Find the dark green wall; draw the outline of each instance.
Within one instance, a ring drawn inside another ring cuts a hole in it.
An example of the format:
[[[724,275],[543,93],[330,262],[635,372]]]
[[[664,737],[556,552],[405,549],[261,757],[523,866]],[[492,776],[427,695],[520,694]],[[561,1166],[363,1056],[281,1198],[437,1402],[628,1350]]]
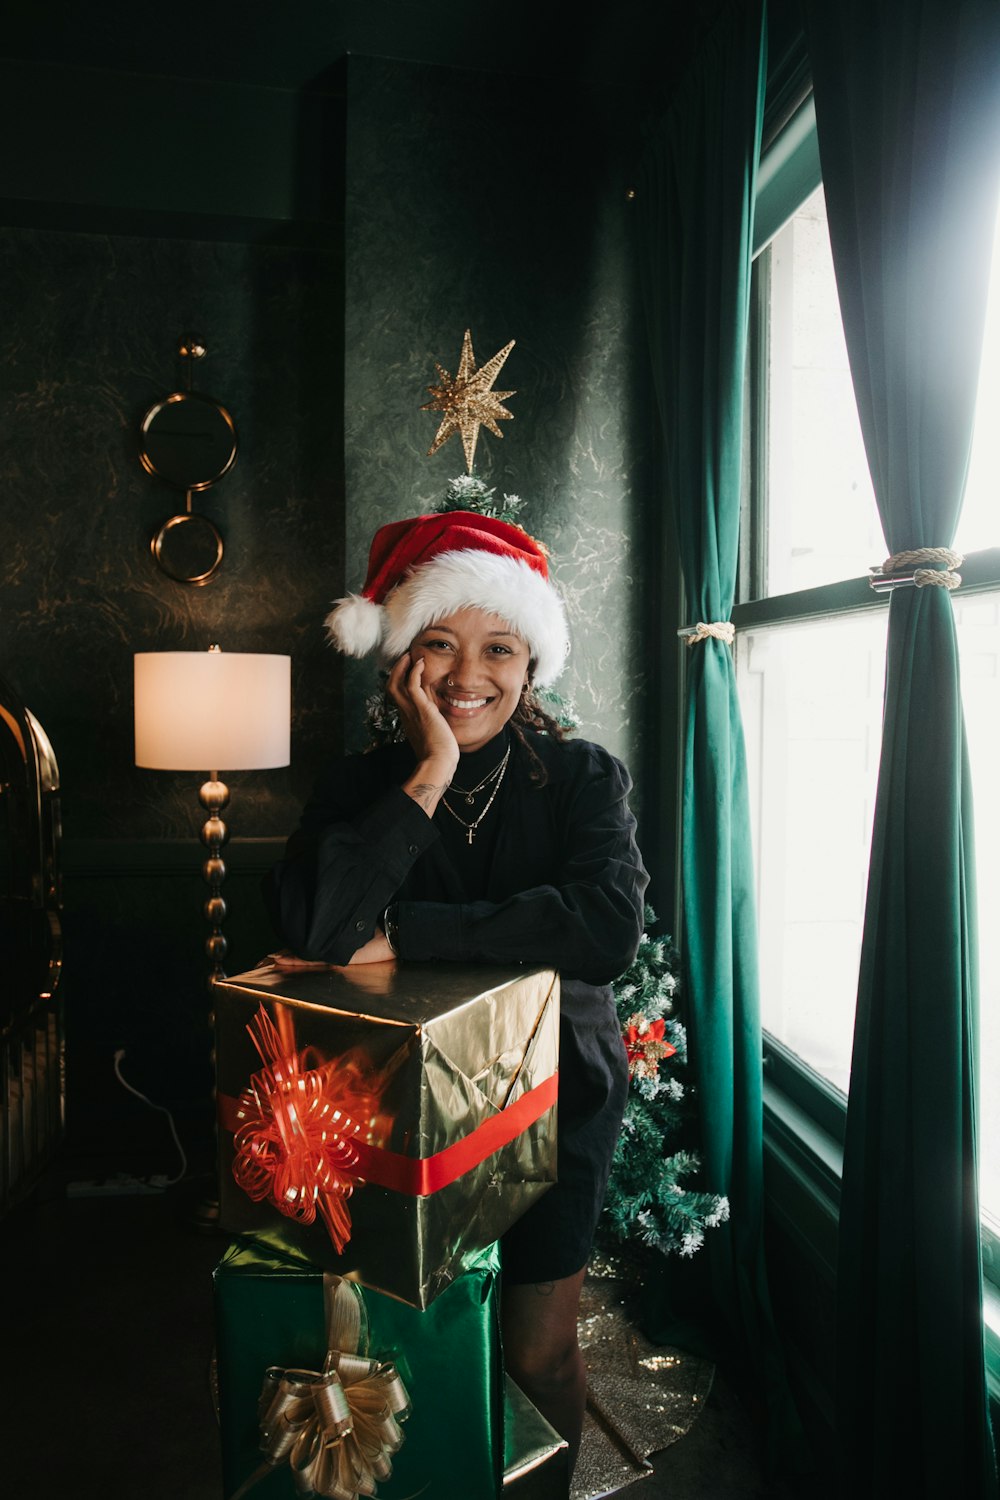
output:
[[[99,1076],[112,1089],[107,1061],[116,1046],[126,1046],[135,1079],[157,1097],[198,1093],[189,1028],[204,1011],[199,881],[183,897],[163,841],[186,840],[182,859],[194,873],[200,868],[198,776],[138,770],[132,763],[132,658],[135,651],[203,648],[216,639],[227,649],[293,654],[294,760],[289,770],[231,776],[233,832],[257,838],[286,834],[339,719],[340,674],[325,652],[317,622],[342,577],[343,513],[339,419],[343,404],[337,348],[341,319],[338,257],[310,250],[174,239],[9,228],[0,235],[0,277],[9,291],[0,392],[0,666],[47,729],[61,764],[66,864],[66,988],[69,1024],[71,1121]],[[174,386],[176,337],[197,328],[209,349],[196,378],[232,410],[241,442],[236,468],[198,502],[226,537],[226,553],[218,580],[199,590],[172,583],[154,567],[147,544],[154,529],[185,502],[139,467],[135,438],[143,410]],[[245,893],[231,885],[233,961],[244,968],[266,948],[269,938],[252,878]]]
[[[559,691],[575,703],[583,730],[634,762],[650,662],[640,634],[642,558],[633,541],[649,482],[648,414],[642,394],[645,356],[637,314],[628,187],[629,149],[617,98],[542,82],[352,57],[348,72],[345,406],[348,579],[355,588],[363,579],[369,541],[378,524],[430,509],[466,465],[457,437],[428,459],[439,417],[420,409],[437,362],[454,373],[465,328],[470,328],[480,364],[513,338],[517,341],[496,385],[515,391],[501,441],[482,430],[476,456],[477,471],[493,486],[526,499],[523,524],[551,547],[555,579],[567,601],[574,648]],[[375,674],[361,666],[349,671],[349,723]]]
[[[103,234],[119,228],[172,238],[223,238],[240,242],[275,240],[329,244],[331,232],[342,227],[343,165],[343,61],[332,56],[315,62],[321,75],[306,88],[268,87],[255,82],[186,77],[172,72],[127,71],[105,66],[0,57],[0,133],[18,148],[0,154],[0,197],[4,223],[92,228]]]
[[[314,617],[341,576],[343,521],[337,426],[341,399],[339,362],[329,354],[340,330],[339,287],[331,259],[314,252],[230,244],[15,229],[0,234],[0,277],[11,295],[4,323],[0,434],[0,639],[4,667],[55,741],[64,781],[63,811],[67,840],[183,837],[195,825],[189,790],[195,779],[137,770],[132,763],[131,678],[134,651],[200,649],[217,639],[225,649],[292,652],[296,662],[296,746],[298,763],[325,729],[316,722],[336,708],[336,681],[317,667],[323,656]],[[219,576],[203,589],[174,584],[153,565],[148,538],[167,516],[184,508],[184,497],[147,475],[137,462],[137,432],[143,411],[176,385],[176,337],[187,328],[199,329],[210,353],[195,369],[196,384],[221,398],[234,416],[241,444],[235,469],[196,502],[225,536],[226,550]],[[254,834],[278,834],[286,827],[306,780],[294,770],[257,777],[242,793],[252,801]]]
[[[142,1148],[164,1152],[152,1167],[171,1165],[165,1124],[120,1090],[110,1067],[115,1048],[125,1047],[127,1077],[155,1098],[207,1122],[210,1085],[197,789],[201,776],[137,770],[132,762],[132,655],[138,650],[206,648],[290,653],[293,658],[293,765],[287,770],[231,775],[230,967],[248,967],[272,942],[257,887],[341,725],[341,674],[322,642],[321,616],[343,583],[343,109],[339,97],[205,84],[59,68],[5,66],[20,147],[0,164],[0,280],[5,292],[0,394],[0,668],[52,736],[63,782],[68,1112],[72,1140],[88,1150]],[[205,589],[178,586],[154,568],[149,536],[185,499],[146,475],[137,459],[138,424],[147,407],[181,382],[175,346],[186,332],[197,332],[209,350],[194,379],[231,409],[241,442],[236,468],[195,504],[217,523],[227,543],[222,571]]]
[[[257,887],[326,754],[362,742],[359,702],[374,676],[370,665],[345,667],[323,644],[322,620],[331,599],[360,582],[374,526],[429,507],[464,464],[456,441],[428,460],[436,418],[420,410],[436,360],[453,369],[468,325],[481,360],[515,337],[503,383],[518,388],[503,441],[481,438],[478,466],[489,482],[528,499],[527,523],[550,544],[573,626],[574,650],[564,686],[589,732],[638,764],[650,667],[642,552],[633,545],[649,487],[649,427],[626,195],[632,146],[618,99],[569,86],[353,57],[320,94],[203,84],[196,105],[184,81],[36,66],[19,96],[35,124],[18,164],[0,166],[0,273],[9,294],[0,402],[0,667],[52,735],[64,782],[70,1124],[79,1144],[166,1142],[162,1127],[114,1083],[110,1058],[124,1046],[130,1080],[184,1115],[207,1119],[208,1073],[197,776],[141,771],[132,765],[131,672],[134,651],[204,647],[290,652],[293,658],[293,763],[289,771],[231,775],[230,971],[251,965],[271,943]],[[135,435],[143,411],[178,382],[176,339],[191,329],[209,348],[195,378],[233,411],[241,440],[237,467],[199,502],[227,538],[223,572],[205,589],[185,589],[157,572],[148,553],[149,534],[180,502],[138,466]],[[188,110],[216,133],[199,153]],[[257,149],[268,120],[276,129],[267,151]],[[62,149],[72,132],[72,171]]]

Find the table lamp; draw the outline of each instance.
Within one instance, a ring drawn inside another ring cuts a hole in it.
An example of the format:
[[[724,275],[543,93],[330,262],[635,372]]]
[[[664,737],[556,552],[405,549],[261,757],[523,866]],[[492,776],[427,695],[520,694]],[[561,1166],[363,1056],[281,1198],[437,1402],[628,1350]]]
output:
[[[209,981],[225,977],[226,940],[221,929],[227,911],[221,892],[226,870],[220,852],[229,834],[220,814],[229,802],[229,789],[219,778],[219,772],[287,766],[290,758],[290,656],[222,651],[217,644],[205,651],[170,651],[139,653],[135,655],[135,765],[162,770],[208,772],[209,778],[200,788],[199,797],[207,815],[200,837],[208,852],[201,871],[211,891],[203,909],[211,930],[205,946],[211,966]]]

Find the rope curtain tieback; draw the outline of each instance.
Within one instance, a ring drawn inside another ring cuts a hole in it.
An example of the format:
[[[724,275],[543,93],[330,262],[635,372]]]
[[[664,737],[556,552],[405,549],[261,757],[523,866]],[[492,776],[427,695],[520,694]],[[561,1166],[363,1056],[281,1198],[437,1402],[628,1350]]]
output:
[[[901,586],[938,587],[953,590],[959,587],[962,581],[961,576],[956,570],[964,560],[963,554],[946,547],[926,547],[901,551],[888,557],[881,566],[870,569],[870,586],[879,593]],[[937,564],[942,566],[926,567],[921,564]]]
[[[685,645],[690,647],[699,642],[709,638],[716,639],[728,645],[732,645],[735,638],[735,625],[731,622],[703,622],[699,621],[693,627],[686,627],[678,631],[678,635],[685,639]]]

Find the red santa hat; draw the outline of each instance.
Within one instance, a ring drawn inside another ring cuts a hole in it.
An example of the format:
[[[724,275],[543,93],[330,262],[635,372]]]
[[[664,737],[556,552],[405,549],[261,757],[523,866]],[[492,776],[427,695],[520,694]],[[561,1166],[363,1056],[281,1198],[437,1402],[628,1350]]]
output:
[[[463,608],[474,607],[500,616],[526,643],[535,666],[534,681],[541,687],[553,682],[561,670],[570,645],[564,606],[549,578],[546,549],[515,525],[465,510],[416,517],[381,527],[372,541],[367,578],[361,593],[337,600],[325,622],[331,639],[340,651],[359,658],[379,647],[386,662],[395,660],[424,628]]]

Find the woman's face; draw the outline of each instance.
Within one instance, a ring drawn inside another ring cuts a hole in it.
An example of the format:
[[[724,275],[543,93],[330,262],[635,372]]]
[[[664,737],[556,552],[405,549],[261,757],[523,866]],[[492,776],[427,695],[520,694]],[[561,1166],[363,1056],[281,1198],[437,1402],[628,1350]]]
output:
[[[423,686],[449,724],[462,752],[477,750],[499,733],[516,708],[529,673],[529,649],[502,617],[471,607],[457,611],[419,633],[410,646],[412,660],[424,659]]]

